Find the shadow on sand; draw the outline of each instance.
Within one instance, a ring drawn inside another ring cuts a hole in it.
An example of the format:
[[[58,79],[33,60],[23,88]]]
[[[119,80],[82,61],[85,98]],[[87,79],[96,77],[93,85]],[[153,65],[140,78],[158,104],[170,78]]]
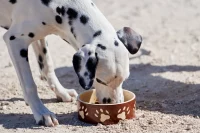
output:
[[[32,114],[4,114],[0,113],[0,126],[1,124],[4,128],[8,129],[25,128],[33,129],[38,130],[36,129],[44,128],[36,124]],[[89,124],[79,121],[77,116],[77,112],[71,112],[73,113],[63,114],[56,114],[57,117],[59,121],[60,125],[64,125],[81,126],[91,126],[93,125]]]
[[[160,76],[155,76],[156,74],[168,72],[179,72],[177,73],[186,72],[195,72],[200,71],[200,66],[180,66],[176,65],[162,66],[156,66],[149,64],[139,64],[135,65],[130,65],[130,76],[128,80],[124,84],[124,88],[134,92],[137,97],[137,108],[142,110],[157,111],[168,114],[183,115],[199,116],[200,112],[199,107],[200,109],[200,84],[189,83],[179,82],[164,78]],[[36,129],[40,128],[35,124],[32,114],[4,114],[0,113],[0,124],[7,129],[14,128],[29,128]],[[76,75],[72,67],[65,67],[61,68],[57,68],[55,71],[62,85],[67,88],[75,88],[79,93],[84,91],[80,86]],[[75,113],[63,114],[58,114],[57,116],[60,123],[64,125],[83,126],[92,126],[82,122],[78,120],[76,111]],[[143,49],[142,54],[136,57],[130,58],[132,59],[136,58],[140,58],[140,56],[148,56],[149,52]],[[56,99],[42,99],[43,102],[46,103],[56,102]],[[24,100],[19,98],[13,98],[5,101],[11,102],[19,100]],[[8,123],[12,120],[12,124]],[[0,100],[1,102],[6,100]]]
[[[176,65],[160,66],[156,66],[149,64],[140,64],[134,65],[130,65],[130,75],[129,79],[125,81],[123,87],[131,91],[135,92],[137,99],[137,107],[142,110],[158,111],[164,113],[179,115],[184,115],[199,116],[200,112],[199,107],[200,109],[200,84],[196,84],[192,82],[180,82],[165,78],[162,77],[158,74],[168,72],[172,73],[195,72],[200,71],[200,66],[189,66],[191,65],[183,66]],[[76,88],[79,93],[84,91],[79,85],[77,77],[72,67],[65,67],[56,69],[57,76],[63,85],[67,88]],[[144,56],[149,56],[151,52],[144,49],[141,49],[141,54],[135,57],[131,57],[130,60]],[[64,72],[64,75],[60,74]]]

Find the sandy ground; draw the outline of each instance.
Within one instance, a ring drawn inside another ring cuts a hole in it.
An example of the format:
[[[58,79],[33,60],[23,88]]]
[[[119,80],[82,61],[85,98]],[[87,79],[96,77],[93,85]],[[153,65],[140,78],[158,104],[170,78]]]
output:
[[[144,41],[141,49],[139,53],[130,57],[130,67],[131,73],[130,77],[124,84],[124,88],[135,92],[137,97],[137,118],[133,120],[123,121],[116,125],[106,126],[100,125],[91,125],[80,122],[77,118],[76,107],[76,103],[57,103],[53,92],[49,90],[47,84],[39,79],[39,73],[36,61],[32,51],[30,54],[30,59],[31,67],[36,84],[37,83],[39,95],[44,103],[51,111],[55,112],[60,122],[60,126],[52,128],[42,127],[36,125],[29,107],[25,105],[22,94],[16,74],[7,51],[6,45],[1,38],[0,51],[0,107],[0,133],[11,133],[15,132],[19,133],[26,132],[31,133],[38,132],[42,133],[57,132],[85,132],[90,133],[99,132],[103,133],[142,132],[200,132],[200,121],[199,117],[200,113],[200,47],[200,15],[199,0],[117,0],[95,0],[97,5],[117,30],[124,26],[130,26],[138,32],[142,34]],[[74,52],[73,48],[66,44],[59,38],[55,36],[48,36],[50,46],[50,50],[55,64],[55,71],[61,82],[66,88],[75,88],[79,93],[85,91],[79,86],[77,78],[73,70],[71,61]],[[2,36],[6,30],[0,30]]]

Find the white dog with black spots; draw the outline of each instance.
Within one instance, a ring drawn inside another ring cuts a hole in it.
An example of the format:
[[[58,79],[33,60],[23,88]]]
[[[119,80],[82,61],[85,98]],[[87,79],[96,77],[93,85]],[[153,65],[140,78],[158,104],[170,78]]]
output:
[[[48,34],[54,34],[58,35],[67,42],[74,47],[77,51],[73,58],[73,64],[75,72],[78,76],[80,85],[85,89],[90,89],[93,85],[96,89],[97,96],[99,103],[118,103],[123,102],[124,99],[122,89],[122,85],[129,75],[129,53],[134,54],[138,51],[142,42],[142,37],[130,28],[129,27],[125,27],[117,32],[110,23],[99,10],[91,0],[11,0],[0,0],[0,26],[8,30],[3,37],[4,41],[6,42],[9,53],[15,68],[22,88],[25,101],[30,107],[32,111],[37,124],[49,126],[54,126],[59,124],[54,114],[45,107],[39,98],[37,92],[37,87],[33,79],[30,68],[28,58],[28,48],[31,43],[33,47],[39,64],[42,77],[46,79],[50,87],[55,93],[58,98],[65,102],[72,101],[72,97],[77,97],[77,92],[73,89],[67,89],[62,86],[58,80],[55,74],[52,61],[45,38]]]

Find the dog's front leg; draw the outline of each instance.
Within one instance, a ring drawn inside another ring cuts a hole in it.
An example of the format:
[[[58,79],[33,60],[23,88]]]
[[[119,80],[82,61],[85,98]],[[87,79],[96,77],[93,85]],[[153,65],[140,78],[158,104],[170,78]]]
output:
[[[15,26],[13,25],[7,32],[4,36],[4,41],[6,42],[9,53],[16,70],[18,77],[20,81],[24,96],[29,105],[30,106],[37,124],[40,124],[48,126],[53,126],[58,125],[58,122],[54,114],[47,109],[43,104],[39,98],[37,92],[37,88],[33,80],[28,60],[28,47],[30,43],[36,39],[36,35],[35,35],[37,27],[31,27],[31,25],[26,25],[22,24],[22,25]],[[24,29],[20,29],[17,27],[24,27]]]
[[[57,77],[54,70],[54,66],[53,63],[47,43],[44,39],[39,39],[41,40],[36,41],[32,44],[36,57],[38,61],[38,66],[39,64],[40,71],[42,78],[46,79],[48,83],[50,88],[54,91],[59,101],[68,102],[72,101],[72,97],[77,97],[78,95],[74,89],[66,89],[62,86]]]

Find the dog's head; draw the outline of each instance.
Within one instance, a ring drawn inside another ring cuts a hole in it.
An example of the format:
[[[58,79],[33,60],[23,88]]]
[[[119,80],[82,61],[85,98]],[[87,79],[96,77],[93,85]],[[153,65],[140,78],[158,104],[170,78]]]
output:
[[[123,81],[127,79],[129,75],[129,53],[133,54],[137,53],[141,45],[142,41],[142,37],[130,28],[126,27],[116,33],[116,38],[107,39],[106,41],[101,39],[90,44],[83,45],[83,47],[78,50],[75,54],[73,58],[73,63],[74,69],[78,76],[80,85],[86,90],[90,89],[93,85],[96,89],[97,93],[97,97],[100,103],[116,103],[123,102],[122,85]]]
[[[87,90],[91,88],[93,84],[95,76],[96,68],[99,60],[96,51],[96,46],[94,45],[86,44],[79,50],[78,51],[73,57],[73,63],[74,69],[78,76],[80,85],[85,89]]]

